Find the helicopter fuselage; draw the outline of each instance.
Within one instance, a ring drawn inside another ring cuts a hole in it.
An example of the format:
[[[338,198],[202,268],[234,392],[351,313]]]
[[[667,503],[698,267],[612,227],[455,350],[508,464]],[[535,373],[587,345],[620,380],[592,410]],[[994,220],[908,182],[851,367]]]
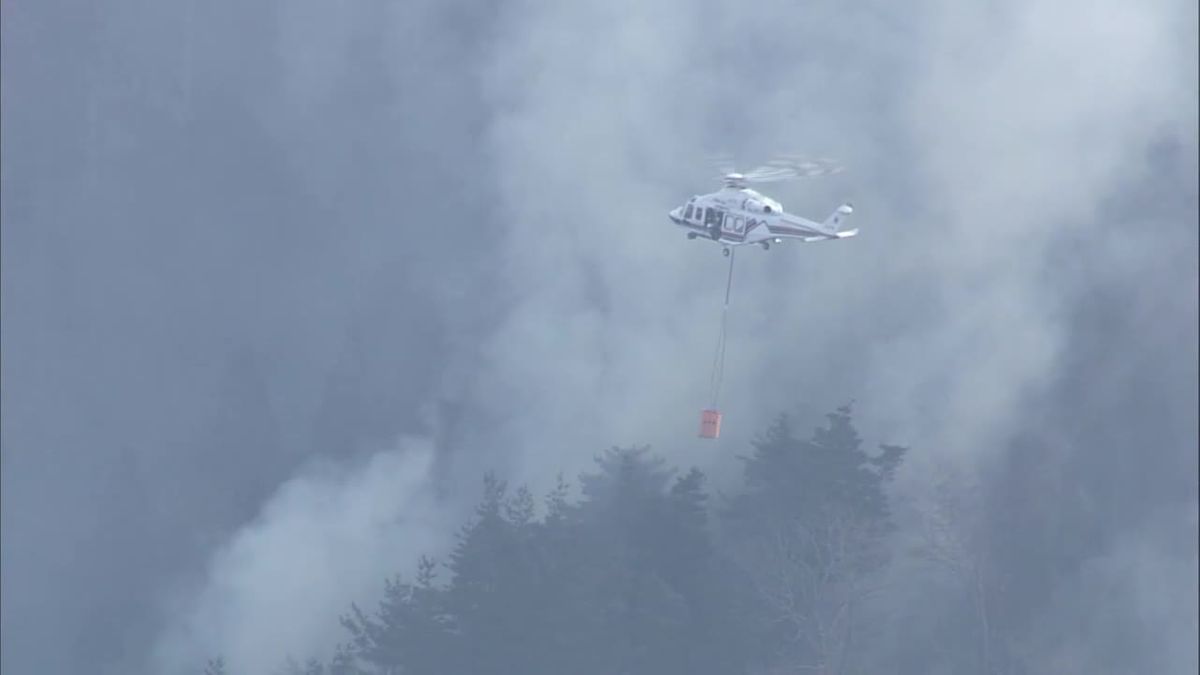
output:
[[[751,189],[743,187],[728,186],[716,192],[692,197],[687,203],[670,211],[668,215],[673,222],[687,230],[689,239],[704,238],[729,246],[757,244],[769,249],[770,243],[790,239],[809,241],[843,238],[855,235],[858,230],[843,232],[837,228],[853,208],[848,204],[843,205],[821,224],[801,217],[786,213],[781,204]]]

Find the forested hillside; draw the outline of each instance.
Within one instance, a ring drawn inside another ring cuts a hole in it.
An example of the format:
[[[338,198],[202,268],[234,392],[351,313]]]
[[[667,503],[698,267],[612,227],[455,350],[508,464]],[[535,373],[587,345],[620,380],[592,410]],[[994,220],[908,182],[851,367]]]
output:
[[[759,436],[744,458],[741,486],[734,494],[714,495],[699,469],[668,466],[648,448],[612,448],[596,456],[594,469],[539,496],[485,473],[476,512],[458,534],[456,547],[443,559],[422,557],[415,577],[381,580],[381,595],[373,608],[351,604],[341,618],[340,647],[324,662],[280,656],[279,673],[290,675],[590,673],[668,674],[789,673],[1041,673],[1027,657],[1045,650],[1032,618],[1048,604],[1046,594],[1012,592],[1013,585],[1048,585],[1074,570],[1071,555],[1088,531],[1071,523],[1070,511],[1026,515],[1013,492],[1053,479],[1009,473],[998,478],[989,496],[973,478],[947,469],[938,475],[936,497],[908,510],[904,532],[897,524],[892,483],[909,450],[898,446],[864,447],[848,406],[828,414],[825,424],[805,434],[783,415]],[[237,672],[218,655],[207,664],[207,674]],[[989,509],[989,501],[1003,497],[1018,507]],[[1025,556],[1042,562],[1032,577]]]

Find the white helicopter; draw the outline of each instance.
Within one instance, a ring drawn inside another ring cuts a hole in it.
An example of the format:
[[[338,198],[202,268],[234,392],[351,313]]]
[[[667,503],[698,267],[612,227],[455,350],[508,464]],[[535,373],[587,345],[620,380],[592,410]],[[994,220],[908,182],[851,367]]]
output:
[[[783,159],[773,160],[765,165],[744,173],[726,171],[723,177],[724,187],[716,192],[693,196],[683,205],[671,210],[668,215],[673,222],[686,229],[688,238],[704,237],[722,244],[724,256],[730,256],[730,247],[757,243],[768,251],[771,243],[781,243],[785,238],[809,242],[849,238],[857,235],[858,229],[840,230],[842,224],[853,211],[851,203],[844,203],[820,223],[785,212],[781,204],[748,187],[748,183],[763,183],[836,173],[842,168],[826,160]]]

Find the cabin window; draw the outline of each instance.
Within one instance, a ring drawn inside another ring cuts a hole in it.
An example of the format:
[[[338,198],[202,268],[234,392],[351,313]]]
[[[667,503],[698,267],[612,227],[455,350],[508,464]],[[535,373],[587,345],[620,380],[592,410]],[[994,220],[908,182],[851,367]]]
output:
[[[710,227],[720,227],[722,223],[724,215],[723,211],[711,208],[706,209],[705,226]]]
[[[689,204],[686,209],[684,216],[685,219],[691,219],[693,211],[693,207]]]

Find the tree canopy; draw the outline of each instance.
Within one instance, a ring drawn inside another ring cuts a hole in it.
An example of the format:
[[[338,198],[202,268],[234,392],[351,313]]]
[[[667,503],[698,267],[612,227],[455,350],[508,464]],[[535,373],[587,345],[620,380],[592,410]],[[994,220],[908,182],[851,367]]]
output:
[[[914,530],[899,538],[891,485],[907,454],[906,448],[884,444],[869,451],[855,427],[851,407],[830,411],[823,424],[804,435],[783,415],[756,437],[742,460],[742,481],[731,493],[715,500],[700,469],[672,467],[646,447],[612,448],[596,455],[593,467],[573,483],[563,479],[542,497],[488,473],[483,476],[479,503],[443,559],[422,557],[412,578],[389,578],[374,609],[350,605],[341,619],[341,644],[327,663],[285,661],[280,671],[289,675],[392,675],[555,673],[650,675],[672,674],[861,673],[893,668],[906,672],[1022,672],[1022,611],[1030,612],[1031,601],[1004,595],[1004,584],[1016,568],[1006,558],[1006,548],[1031,538],[1009,523],[1022,509],[988,509],[996,495],[963,476],[947,473],[936,484],[933,498],[906,527]],[[925,570],[916,587],[896,587],[890,575],[897,558]],[[1038,477],[1009,473],[1000,485],[1017,491]],[[204,675],[225,675],[225,662],[210,660]],[[917,555],[898,543],[920,531]],[[1042,538],[1053,530],[1030,523],[1023,528]],[[932,635],[956,635],[954,644],[933,644]]]

